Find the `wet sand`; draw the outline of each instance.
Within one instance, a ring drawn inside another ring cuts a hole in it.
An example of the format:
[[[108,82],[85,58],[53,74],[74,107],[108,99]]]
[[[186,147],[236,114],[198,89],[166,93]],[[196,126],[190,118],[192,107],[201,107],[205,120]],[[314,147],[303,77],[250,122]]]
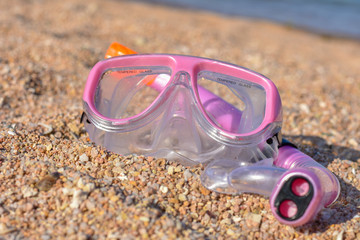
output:
[[[49,239],[53,238],[86,239],[174,239],[178,238],[205,239],[360,239],[360,67],[360,43],[351,40],[326,37],[266,22],[218,15],[210,13],[123,1],[78,0],[50,1],[32,0],[1,1],[0,4],[0,119],[0,239]],[[139,52],[175,53],[209,57],[238,64],[261,73],[273,80],[278,87],[282,98],[284,115],[283,134],[301,149],[334,173],[341,183],[341,194],[336,204],[322,211],[312,223],[295,228],[279,224],[272,215],[268,199],[258,195],[248,194],[233,196],[212,193],[202,187],[199,180],[200,168],[188,168],[160,159],[124,156],[112,153],[91,143],[79,120],[82,112],[81,96],[87,75],[93,65],[102,58],[109,44],[117,41]]]

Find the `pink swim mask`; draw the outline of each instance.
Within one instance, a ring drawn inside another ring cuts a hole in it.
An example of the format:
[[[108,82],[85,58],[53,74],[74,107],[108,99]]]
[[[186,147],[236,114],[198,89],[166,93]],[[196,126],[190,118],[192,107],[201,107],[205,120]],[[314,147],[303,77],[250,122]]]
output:
[[[210,190],[230,194],[249,192],[270,196],[271,207],[275,216],[280,222],[295,226],[304,224],[314,218],[321,208],[335,202],[340,190],[338,181],[332,173],[289,144],[284,144],[281,138],[282,106],[278,90],[272,81],[260,74],[239,66],[215,60],[189,56],[161,54],[134,54],[109,58],[96,64],[89,74],[83,95],[85,126],[91,140],[116,153],[123,154],[139,154],[147,156],[161,157],[188,165],[205,164],[205,169],[201,176],[201,183]],[[119,54],[110,52],[115,50],[111,47],[107,53],[110,57]],[[126,54],[136,53],[126,48]]]
[[[92,141],[116,153],[127,154],[133,153],[173,159],[180,159],[184,163],[201,163],[221,158],[240,159],[245,162],[253,163],[276,156],[276,139],[267,145],[266,140],[273,138],[280,131],[281,123],[281,103],[278,91],[273,83],[265,77],[259,74],[238,66],[214,60],[180,55],[152,54],[148,55],[129,55],[111,58],[101,61],[94,66],[90,73],[87,81],[83,98],[86,114],[92,125],[85,125]]]

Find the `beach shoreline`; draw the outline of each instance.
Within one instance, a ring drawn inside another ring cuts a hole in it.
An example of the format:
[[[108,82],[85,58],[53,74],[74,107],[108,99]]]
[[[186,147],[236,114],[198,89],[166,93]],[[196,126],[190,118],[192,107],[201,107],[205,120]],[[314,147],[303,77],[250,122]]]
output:
[[[45,239],[58,238],[81,239],[153,239],[157,238],[184,239],[359,239],[360,157],[360,42],[354,40],[323,36],[261,20],[255,20],[200,11],[126,1],[74,0],[55,1],[27,0],[0,1],[0,9],[6,9],[0,17],[0,239]],[[191,168],[150,157],[117,155],[93,144],[79,121],[82,113],[82,95],[87,75],[94,64],[103,58],[107,48],[114,40],[141,53],[168,53],[200,56],[234,63],[256,71],[272,79],[279,89],[283,105],[283,134],[303,151],[335,174],[341,183],[341,195],[334,205],[322,211],[312,223],[295,228],[280,224],[272,215],[268,199],[260,195],[244,194],[235,196],[213,193],[202,187],[199,178],[203,166]]]
[[[186,9],[193,9],[199,11],[208,11],[227,16],[231,16],[256,20],[257,19],[274,22],[278,24],[300,29],[319,34],[324,36],[331,37],[349,38],[356,40],[360,40],[360,31],[356,24],[360,19],[359,15],[360,11],[360,4],[355,1],[299,1],[301,0],[271,2],[258,0],[224,0],[220,5],[217,1],[199,0],[194,1],[190,0],[137,0],[140,2],[152,4],[163,4],[167,6]]]

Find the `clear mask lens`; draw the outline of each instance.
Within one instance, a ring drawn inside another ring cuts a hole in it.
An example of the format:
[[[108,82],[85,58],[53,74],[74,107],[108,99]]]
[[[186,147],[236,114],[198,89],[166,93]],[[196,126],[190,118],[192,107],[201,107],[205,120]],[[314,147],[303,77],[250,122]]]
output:
[[[208,116],[213,122],[215,125],[224,130],[236,134],[241,134],[250,132],[260,126],[264,118],[266,103],[266,94],[265,89],[261,86],[252,82],[227,75],[206,71],[200,71],[197,78],[198,89],[201,103]]]
[[[103,73],[97,88],[94,101],[97,109],[103,116],[115,119],[121,119],[131,117],[141,113],[153,103],[160,93],[161,92],[151,86],[152,84],[159,76],[165,78],[170,79],[171,71],[168,67],[154,66],[149,67],[123,68],[110,69]]]

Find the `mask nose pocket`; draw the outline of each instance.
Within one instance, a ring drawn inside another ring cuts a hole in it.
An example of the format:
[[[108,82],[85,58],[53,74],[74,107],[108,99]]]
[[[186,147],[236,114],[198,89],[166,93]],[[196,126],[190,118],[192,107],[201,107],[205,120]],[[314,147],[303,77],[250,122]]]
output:
[[[176,78],[172,86],[169,87],[166,94],[166,104],[164,104],[164,110],[156,125],[156,129],[153,131],[155,135],[153,147],[163,149],[162,151],[167,151],[164,149],[169,149],[174,153],[192,158],[196,158],[196,156],[202,152],[202,145],[200,129],[195,120],[193,115],[195,110],[194,100],[193,99],[189,84],[190,78],[187,73],[179,73],[174,77]]]

